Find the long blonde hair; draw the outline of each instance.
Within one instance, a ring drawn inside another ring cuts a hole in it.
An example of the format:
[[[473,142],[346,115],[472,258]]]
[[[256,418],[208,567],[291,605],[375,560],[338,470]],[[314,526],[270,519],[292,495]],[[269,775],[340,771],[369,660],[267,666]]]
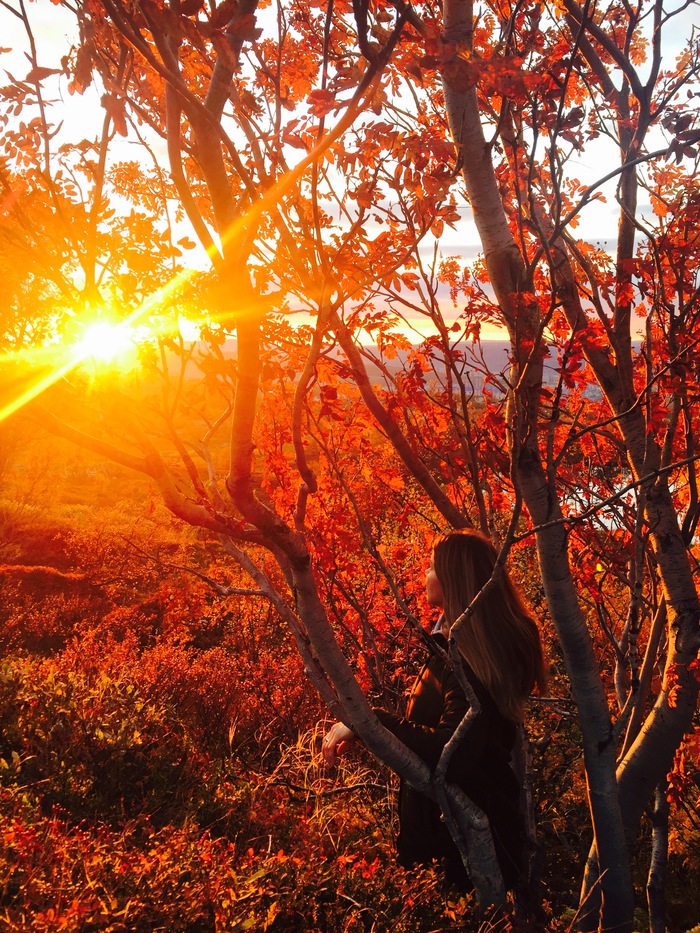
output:
[[[539,631],[505,569],[501,568],[500,575],[493,586],[479,599],[473,612],[456,630],[456,640],[461,654],[491,695],[499,710],[507,719],[522,721],[524,702],[537,684],[540,692],[544,692],[546,677]],[[449,630],[492,576],[498,557],[497,551],[486,537],[471,529],[444,535],[433,546],[434,569],[442,590],[445,621]]]

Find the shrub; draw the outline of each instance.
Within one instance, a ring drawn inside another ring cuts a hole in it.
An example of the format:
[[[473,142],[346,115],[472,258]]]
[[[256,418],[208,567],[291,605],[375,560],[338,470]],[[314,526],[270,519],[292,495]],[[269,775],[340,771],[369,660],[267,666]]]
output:
[[[144,697],[134,683],[102,673],[93,678],[80,671],[60,670],[53,661],[38,662],[29,658],[3,662],[1,673],[0,720],[3,726],[2,759],[21,762],[22,782],[40,787],[45,809],[57,804],[75,817],[128,818],[140,813],[159,814],[161,819],[178,807],[190,791],[197,774],[191,742],[185,729],[166,705]]]

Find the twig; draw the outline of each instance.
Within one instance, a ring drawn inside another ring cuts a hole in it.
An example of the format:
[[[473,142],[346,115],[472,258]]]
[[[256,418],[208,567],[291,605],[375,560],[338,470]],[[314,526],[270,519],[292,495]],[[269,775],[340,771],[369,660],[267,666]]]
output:
[[[132,548],[142,554],[150,560],[163,566],[189,573],[197,577],[205,582],[216,591],[219,596],[226,597],[234,595],[243,596],[256,596],[265,598],[269,598],[262,590],[242,587],[224,586],[218,583],[210,577],[191,567],[174,562],[165,560],[142,549],[132,541],[125,539]]]
[[[338,794],[351,792],[357,790],[370,789],[385,792],[386,786],[369,782],[340,786],[323,791],[319,791],[284,780],[274,780],[270,782],[270,786],[282,786],[287,788],[292,791],[320,798],[331,797]]]

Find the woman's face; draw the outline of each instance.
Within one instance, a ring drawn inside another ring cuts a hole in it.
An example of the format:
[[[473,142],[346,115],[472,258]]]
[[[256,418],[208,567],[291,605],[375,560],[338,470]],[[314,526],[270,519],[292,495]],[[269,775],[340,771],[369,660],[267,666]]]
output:
[[[432,607],[443,607],[444,599],[442,588],[434,568],[434,557],[432,554],[429,567],[426,574],[426,596],[428,604]]]

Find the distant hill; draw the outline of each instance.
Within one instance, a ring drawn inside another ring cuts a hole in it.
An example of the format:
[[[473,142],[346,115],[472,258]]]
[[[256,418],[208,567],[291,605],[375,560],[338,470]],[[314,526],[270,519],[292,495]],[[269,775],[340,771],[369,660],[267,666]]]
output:
[[[483,340],[478,344],[466,343],[455,345],[465,354],[464,366],[475,393],[479,397],[483,392],[485,375],[489,373],[495,376],[507,376],[509,367],[510,342],[506,340]],[[392,376],[404,368],[408,360],[408,351],[399,351],[394,359],[386,359],[382,361],[388,373]],[[550,387],[556,385],[558,378],[557,363],[556,359],[545,359],[544,372],[544,384]],[[367,370],[372,381],[380,384],[384,381],[380,367],[366,360]],[[237,341],[233,338],[226,341],[222,349],[225,358],[235,359],[237,352]],[[194,361],[188,365],[188,375],[193,378],[201,374]],[[378,356],[376,344],[368,344],[365,349]],[[597,387],[591,386],[590,397],[600,397]],[[489,388],[492,393],[498,394],[498,386],[491,381]],[[338,356],[342,359],[342,351],[338,350]],[[198,355],[195,347],[194,360]]]

